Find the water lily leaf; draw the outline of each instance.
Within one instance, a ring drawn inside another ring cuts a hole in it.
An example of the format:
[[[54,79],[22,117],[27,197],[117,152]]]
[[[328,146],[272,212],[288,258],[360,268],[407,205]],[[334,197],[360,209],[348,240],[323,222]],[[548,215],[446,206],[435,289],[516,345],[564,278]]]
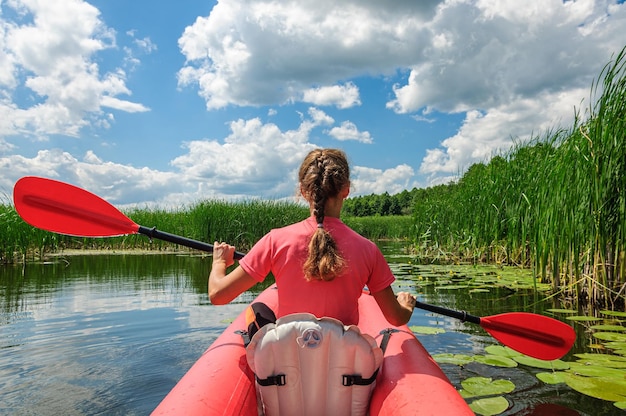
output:
[[[564,378],[567,385],[571,388],[583,394],[603,400],[618,402],[626,401],[626,380],[618,380],[614,378],[585,377],[567,373],[565,373]]]
[[[600,325],[595,325],[591,326],[591,329],[601,331],[626,331],[626,327],[619,325],[599,324]]]
[[[626,401],[622,401],[624,402],[615,402],[614,404],[617,408],[622,409],[626,409]]]
[[[469,293],[489,293],[490,291],[489,289],[483,288],[477,288],[469,291]]]
[[[479,399],[474,401],[469,405],[471,409],[474,413],[478,415],[489,416],[497,415],[507,410],[509,406],[509,403],[504,397],[500,396],[499,397],[487,398]]]
[[[577,310],[569,309],[564,309],[553,308],[549,309],[546,309],[546,311],[555,313],[572,314],[578,313],[578,311]]]
[[[619,341],[609,341],[611,342],[606,342],[603,344],[606,348],[614,350],[626,350],[626,341],[623,342]]]
[[[454,290],[467,289],[470,287],[467,285],[447,285],[443,286],[439,286],[435,289],[439,291],[444,290]]]
[[[509,357],[505,357],[496,355],[491,355],[489,354],[484,356],[476,356],[474,361],[484,364],[497,367],[501,367],[510,368],[517,367],[518,363]]]
[[[573,354],[581,361],[594,362],[602,363],[606,363],[606,366],[617,368],[624,368],[620,366],[626,363],[626,357],[608,354],[594,353],[581,353],[577,354]]]
[[[512,357],[514,360],[521,364],[531,367],[543,369],[558,370],[564,370],[569,368],[569,364],[561,360],[554,360],[550,361],[542,360],[523,355],[521,356]]]
[[[469,363],[474,361],[474,358],[472,356],[461,354],[441,353],[439,354],[433,354],[432,356],[435,361],[440,364],[450,364],[462,366],[466,365]]]
[[[600,340],[611,341],[626,342],[626,333],[612,332],[599,332],[591,334],[594,335],[592,336]]]
[[[626,362],[626,358],[622,357],[618,357],[613,355],[608,354],[596,353],[578,353],[573,355],[577,357],[577,358],[582,359],[595,360],[622,361]]]
[[[563,374],[565,373],[558,371],[560,372],[541,372],[536,374],[536,377],[540,380],[546,384],[550,384],[551,385],[555,384],[564,383],[565,382]]]
[[[461,396],[465,398],[503,394],[512,392],[515,388],[515,384],[508,380],[493,380],[492,378],[482,377],[471,377],[461,382],[463,388],[460,392]]]
[[[418,334],[431,335],[444,333],[446,332],[444,329],[436,327],[428,326],[410,326],[409,329],[414,333]]]
[[[607,310],[603,310],[599,312],[603,314],[604,315],[618,317],[626,317],[626,312],[616,311]]]
[[[626,380],[626,372],[622,369],[611,368],[600,364],[587,364],[576,362],[570,364],[570,368],[566,371],[573,374],[591,377],[618,378],[616,379]]]
[[[601,320],[601,318],[590,316],[584,316],[578,315],[580,316],[569,316],[565,318],[565,319],[573,321],[584,322],[592,322]]]
[[[499,345],[490,345],[485,348],[486,352],[493,355],[497,355],[503,357],[507,357],[509,358],[517,356],[519,356],[524,355],[508,347]]]

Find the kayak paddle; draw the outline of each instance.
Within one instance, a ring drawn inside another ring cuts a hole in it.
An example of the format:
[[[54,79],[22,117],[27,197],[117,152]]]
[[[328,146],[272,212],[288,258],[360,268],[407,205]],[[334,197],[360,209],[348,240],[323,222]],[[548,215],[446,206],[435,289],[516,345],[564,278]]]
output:
[[[561,358],[570,350],[576,339],[576,334],[573,328],[565,323],[549,317],[537,314],[524,312],[510,312],[487,317],[480,317],[468,314],[464,311],[458,311],[424,303],[418,301],[415,308],[417,308],[458,319],[464,322],[478,324],[498,341],[516,351],[538,359],[547,360],[553,360]]]
[[[45,178],[29,176],[19,179],[15,185],[13,193],[15,208],[24,221],[37,228],[61,234],[84,237],[108,237],[132,234],[141,234],[157,239],[208,252],[213,252],[213,245],[150,228],[138,225],[107,201],[85,190],[63,182]],[[238,259],[243,258],[244,254],[236,251],[233,258]]]
[[[107,237],[131,234],[140,234],[196,249],[209,252],[213,251],[213,245],[138,225],[107,201],[81,188],[55,180],[30,176],[19,179],[14,188],[14,202],[17,213],[28,223],[38,228],[62,234],[84,237]],[[574,329],[561,321],[538,314],[519,312],[506,313],[488,317],[480,317],[438,306],[417,302],[415,307],[479,325],[501,343],[517,351],[535,358],[546,360],[554,360],[562,357],[571,349],[576,337]],[[235,252],[235,259],[243,259],[244,253]]]

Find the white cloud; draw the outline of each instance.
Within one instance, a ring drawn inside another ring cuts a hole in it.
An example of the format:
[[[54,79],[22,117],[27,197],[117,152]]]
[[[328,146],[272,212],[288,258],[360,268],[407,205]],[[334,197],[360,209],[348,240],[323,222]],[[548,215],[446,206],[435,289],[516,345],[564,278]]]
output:
[[[388,109],[421,120],[430,112],[467,114],[462,129],[441,143],[441,147],[429,150],[420,170],[435,175],[460,169],[510,145],[510,137],[527,136],[557,119],[567,125],[572,119],[574,106],[586,98],[592,81],[609,58],[626,44],[626,4],[610,1],[592,1],[530,0],[522,8],[516,0],[452,0],[421,2],[394,2],[394,8],[382,2],[348,0],[341,2],[327,1],[277,2],[232,0],[219,2],[208,16],[199,18],[186,29],[178,43],[187,61],[179,73],[180,86],[197,85],[209,109],[235,105],[259,105],[302,101],[346,108],[365,100],[358,91],[358,78],[366,75],[387,76],[407,73],[389,92]],[[548,101],[546,97],[568,97],[570,102]],[[478,133],[476,129],[487,124],[494,128]],[[512,112],[518,109],[516,103],[522,103],[523,116]],[[338,137],[347,138],[339,127],[334,127]]]
[[[462,126],[457,134],[444,140],[441,144],[441,148],[429,150],[420,167],[420,172],[435,178],[441,175],[454,175],[459,174],[473,163],[488,160],[497,151],[506,151],[511,145],[513,139],[524,140],[530,138],[532,134],[539,135],[553,128],[562,127],[566,128],[571,125],[567,121],[572,119],[575,111],[573,103],[588,94],[588,90],[581,88],[558,93],[544,93],[532,98],[520,99],[483,112],[475,111],[468,111]],[[550,114],[545,114],[546,107],[551,109]],[[507,132],[499,135],[494,135],[494,132]],[[529,130],[531,125],[535,130]],[[434,183],[441,182],[435,179]]]
[[[221,0],[207,16],[200,16],[185,29],[177,44],[186,61],[177,73],[179,87],[195,87],[209,110],[222,109],[231,131],[224,138],[186,141],[179,157],[172,156],[169,172],[104,161],[92,150],[81,158],[59,149],[41,150],[33,157],[13,155],[18,146],[6,139],[29,137],[42,139],[57,134],[79,137],[86,127],[107,128],[115,119],[112,109],[130,113],[148,111],[148,105],[130,101],[129,77],[140,62],[139,55],[158,51],[151,38],[132,30],[118,40],[116,31],[106,25],[97,9],[81,0],[8,0],[0,3],[0,156],[0,189],[6,189],[22,174],[56,175],[106,194],[122,204],[132,201],[185,201],[208,196],[235,198],[250,195],[268,197],[292,195],[295,188],[295,171],[305,153],[316,145],[311,133],[316,128],[336,139],[371,144],[373,126],[347,121],[335,126],[335,118],[357,120],[362,108],[393,112],[417,122],[429,122],[451,113],[465,118],[459,129],[427,151],[418,172],[433,184],[448,180],[470,164],[490,157],[495,150],[507,148],[513,137],[524,138],[560,124],[568,127],[576,106],[589,96],[590,83],[612,54],[626,45],[626,5],[612,1],[528,0],[522,7],[514,0],[397,0],[391,8],[387,2],[369,0],[274,2],[263,0]],[[355,193],[395,192],[414,185],[414,169],[404,164],[386,169],[354,168]],[[313,106],[301,115],[298,126],[283,127],[284,114],[300,103]],[[254,109],[239,112],[233,121],[227,107],[271,105],[264,110],[273,123],[255,117]],[[383,95],[385,103],[372,101]]]
[[[0,13],[0,115],[5,121],[0,124],[0,136],[30,135],[43,136],[58,134],[78,136],[81,129],[95,120],[96,125],[109,117],[100,108],[106,106],[125,111],[147,111],[145,106],[118,97],[131,94],[125,84],[125,74],[120,70],[102,74],[96,59],[98,53],[108,49],[116,48],[114,31],[103,23],[96,8],[82,0],[52,1],[14,0],[0,6],[13,9],[19,18],[8,21]],[[17,88],[27,91],[26,95],[16,92]]]
[[[132,203],[145,201],[154,202],[165,202],[168,195],[182,190],[193,191],[184,181],[172,172],[163,172],[146,168],[136,168],[132,166],[102,161],[91,151],[87,152],[82,160],[75,157],[69,153],[58,149],[39,151],[34,157],[30,158],[18,155],[0,157],[0,170],[4,172],[0,179],[0,190],[11,190],[18,179],[24,176],[39,176],[52,178],[68,182],[88,190],[117,205],[121,206]],[[10,166],[10,170],[6,170],[5,166]]]
[[[358,130],[357,126],[353,123],[349,121],[345,121],[338,127],[334,127],[327,131],[327,134],[336,139],[342,141],[355,140],[364,143],[373,143],[373,140],[369,132],[366,131],[362,132]]]
[[[390,194],[398,193],[405,189],[410,189],[415,185],[411,182],[414,180],[414,172],[412,168],[404,163],[393,168],[387,169],[378,169],[359,166],[352,167],[351,190],[351,194],[354,196],[358,195],[379,194],[386,192]]]
[[[344,109],[359,105],[361,104],[358,87],[352,83],[348,83],[344,86],[338,85],[326,87],[313,88],[304,91],[302,101],[324,106],[335,105],[340,109]]]
[[[179,40],[180,49],[187,61],[179,73],[180,86],[198,85],[199,93],[205,100],[209,109],[221,108],[230,105],[259,105],[291,102],[303,100],[319,105],[326,102],[345,106],[358,105],[357,88],[349,83],[341,87],[327,87],[312,89],[313,84],[325,86],[339,84],[341,80],[369,73],[391,73],[401,61],[406,64],[421,54],[416,47],[428,34],[421,26],[432,15],[435,2],[394,2],[394,7],[388,7],[385,3],[348,0],[340,2],[330,1],[277,2],[233,0],[219,2],[208,16],[198,18],[193,25],[188,26]]]
[[[274,123],[264,123],[258,118],[236,120],[230,123],[230,134],[221,140],[194,140],[184,144],[184,153],[171,161],[172,171],[161,171],[104,161],[93,151],[87,151],[81,159],[59,149],[41,150],[32,158],[15,155],[0,157],[0,192],[9,190],[20,177],[30,175],[49,177],[75,184],[92,192],[121,207],[130,204],[167,206],[175,208],[207,198],[229,199],[262,198],[289,198],[297,196],[297,171],[306,154],[318,146],[311,142],[310,135],[313,128],[326,124],[328,120],[319,109],[310,108],[307,117],[303,117],[297,129],[283,131]],[[409,186],[414,174],[413,169],[406,165],[400,165],[394,168],[381,170],[355,166],[352,173],[353,194],[389,192],[396,193]]]

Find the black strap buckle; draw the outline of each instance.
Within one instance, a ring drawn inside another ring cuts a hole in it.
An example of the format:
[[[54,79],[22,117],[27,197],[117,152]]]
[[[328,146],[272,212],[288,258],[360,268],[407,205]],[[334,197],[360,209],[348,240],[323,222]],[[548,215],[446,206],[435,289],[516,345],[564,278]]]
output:
[[[362,386],[366,386],[372,384],[376,380],[378,372],[378,368],[370,378],[364,378],[360,375],[342,375],[342,385],[347,387],[355,385]]]
[[[279,386],[284,386],[286,383],[286,378],[285,374],[280,374],[276,375],[270,376],[264,379],[260,379],[259,377],[255,375],[256,380],[260,386],[270,386],[274,385]]]

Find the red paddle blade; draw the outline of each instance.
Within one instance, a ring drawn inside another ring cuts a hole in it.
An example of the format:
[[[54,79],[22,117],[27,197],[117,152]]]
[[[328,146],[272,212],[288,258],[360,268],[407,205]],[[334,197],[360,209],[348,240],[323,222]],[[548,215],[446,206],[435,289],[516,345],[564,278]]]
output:
[[[26,222],[35,227],[49,231],[62,234],[85,237],[104,237],[138,233],[139,226],[108,202],[97,196],[85,190],[72,185],[55,180],[37,177],[23,177],[16,182],[14,189],[14,202],[16,211]]]
[[[572,327],[558,320],[538,314],[519,312],[512,312],[481,318],[480,325],[497,340],[515,350],[532,357],[544,360],[554,360],[563,357],[571,348],[576,338],[576,333]]]

